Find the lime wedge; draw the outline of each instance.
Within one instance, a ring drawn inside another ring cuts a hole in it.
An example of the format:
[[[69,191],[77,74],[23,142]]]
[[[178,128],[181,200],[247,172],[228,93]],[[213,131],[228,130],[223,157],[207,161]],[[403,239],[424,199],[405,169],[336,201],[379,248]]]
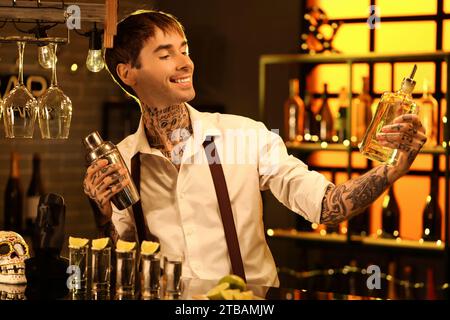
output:
[[[116,251],[121,252],[131,252],[136,246],[136,242],[132,242],[124,241],[119,239],[116,244]]]
[[[228,283],[222,283],[209,290],[206,295],[210,300],[221,300],[223,299],[222,292],[230,287]]]
[[[219,284],[222,283],[227,283],[230,285],[230,289],[238,289],[241,291],[245,291],[247,288],[245,281],[240,277],[236,275],[231,274],[231,275],[224,276],[224,277],[220,279]]]
[[[101,250],[107,247],[109,243],[109,238],[106,237],[106,238],[93,239],[92,242],[92,247],[90,247],[94,250]]]
[[[221,291],[222,296],[224,300],[233,300],[235,299],[235,295],[240,293],[240,290],[238,289],[227,289],[229,290],[225,290]]]
[[[80,248],[84,247],[88,244],[89,240],[90,239],[83,238],[79,238],[70,236],[69,239],[69,248],[79,249]]]
[[[150,241],[143,241],[141,245],[141,254],[145,255],[149,255],[153,254],[157,251],[159,247],[159,243]]]
[[[254,298],[253,292],[250,289],[249,291],[239,292],[234,295],[234,299],[237,300],[253,300]]]

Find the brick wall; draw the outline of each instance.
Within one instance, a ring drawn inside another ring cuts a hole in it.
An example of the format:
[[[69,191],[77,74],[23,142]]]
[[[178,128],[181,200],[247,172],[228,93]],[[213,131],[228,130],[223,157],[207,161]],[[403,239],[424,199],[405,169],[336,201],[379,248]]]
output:
[[[67,208],[66,217],[66,235],[74,235],[86,237],[94,237],[96,233],[92,214],[88,203],[82,191],[82,182],[85,173],[84,150],[81,139],[94,130],[101,130],[102,118],[102,106],[107,101],[115,101],[123,99],[123,94],[112,80],[105,69],[98,73],[92,73],[88,71],[85,65],[86,56],[88,51],[88,39],[71,32],[69,44],[59,46],[58,51],[57,74],[59,87],[72,99],[73,111],[69,140],[41,140],[37,121],[33,139],[8,139],[4,138],[3,118],[0,122],[0,231],[3,227],[4,205],[4,192],[9,174],[10,166],[10,151],[15,150],[21,154],[20,168],[22,189],[25,194],[31,179],[32,156],[35,151],[41,155],[41,174],[47,192],[53,192],[62,195],[65,199]],[[5,79],[9,75],[16,75],[18,71],[16,64],[17,54],[17,47],[15,43],[7,44],[2,43],[0,47],[0,78]],[[37,61],[37,45],[30,44],[25,47],[24,68],[25,81],[29,75],[43,76],[50,82],[51,72],[40,67]],[[153,6],[150,0],[143,6],[133,1],[121,1],[119,18],[125,14],[138,8]],[[0,29],[0,36],[11,35],[14,31],[10,25]],[[50,31],[49,35],[64,35],[64,30],[58,27],[54,31]],[[73,63],[79,64],[77,72],[72,72],[70,68]],[[82,21],[82,30],[86,31],[90,26]],[[5,84],[3,82],[1,96],[3,97]]]

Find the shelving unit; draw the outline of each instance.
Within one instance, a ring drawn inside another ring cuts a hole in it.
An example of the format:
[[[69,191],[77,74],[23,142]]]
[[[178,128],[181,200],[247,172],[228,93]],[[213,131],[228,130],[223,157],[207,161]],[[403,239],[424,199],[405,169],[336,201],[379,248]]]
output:
[[[445,241],[438,244],[434,243],[422,243],[418,241],[404,240],[394,240],[369,237],[364,238],[348,235],[330,235],[322,236],[318,234],[293,230],[273,229],[268,230],[270,237],[294,239],[304,241],[345,246],[357,244],[364,248],[374,248],[404,250],[412,250],[426,254],[441,255],[445,259],[446,281],[449,282],[450,274],[449,215],[449,189],[450,175],[449,171],[450,159],[450,131],[447,123],[444,128],[444,137],[442,146],[423,148],[420,153],[434,155],[433,166],[440,176],[445,176],[445,209],[443,213],[445,228]],[[447,62],[447,90],[445,97],[448,106],[446,115],[448,120],[448,111],[450,99],[450,52],[437,51],[428,53],[412,54],[379,54],[371,52],[363,55],[343,54],[324,54],[316,55],[294,54],[279,54],[261,55],[259,62],[259,119],[265,123],[267,119],[265,110],[267,86],[266,72],[267,66],[272,65],[292,64],[305,65],[334,64],[346,64],[349,70],[348,88],[353,88],[353,64],[360,63],[372,64],[378,62],[386,62],[392,64],[396,62]],[[300,153],[309,153],[319,151],[335,151],[346,152],[348,156],[348,168],[333,168],[331,169],[347,172],[349,178],[353,172],[361,172],[365,170],[352,168],[352,152],[359,152],[357,145],[349,142],[345,144],[313,142],[286,142],[288,150]],[[445,171],[440,171],[436,160],[441,156],[445,156]],[[349,90],[348,97],[348,114],[352,115],[352,90]],[[346,122],[347,132],[351,132],[351,118],[347,117]],[[426,171],[410,171],[409,174],[422,175],[427,175]],[[438,115],[441,109],[439,104]]]

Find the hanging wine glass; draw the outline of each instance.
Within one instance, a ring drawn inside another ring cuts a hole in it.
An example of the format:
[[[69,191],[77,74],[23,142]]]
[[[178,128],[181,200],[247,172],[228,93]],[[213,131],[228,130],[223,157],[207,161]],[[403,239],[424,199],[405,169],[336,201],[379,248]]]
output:
[[[25,45],[25,41],[18,41],[19,61],[19,68],[18,83],[4,98],[2,109],[3,113],[5,134],[7,138],[32,138],[33,135],[35,122],[37,114],[37,101],[32,95],[23,83],[23,57]]]
[[[53,50],[52,69],[52,77],[50,86],[39,99],[38,104],[39,113],[38,117],[41,136],[44,139],[68,139],[72,113],[72,103],[69,97],[64,94],[62,90],[58,87],[56,73],[56,55],[57,45],[56,43],[50,48]]]

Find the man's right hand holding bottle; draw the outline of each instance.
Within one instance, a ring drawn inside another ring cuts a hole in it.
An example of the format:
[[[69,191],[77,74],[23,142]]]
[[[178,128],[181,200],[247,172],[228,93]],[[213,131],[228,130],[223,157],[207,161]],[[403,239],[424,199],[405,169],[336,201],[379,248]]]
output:
[[[101,225],[105,224],[111,220],[112,214],[111,198],[125,188],[131,181],[127,178],[127,169],[122,167],[120,164],[108,164],[108,160],[104,159],[100,159],[92,163],[87,169],[83,184],[83,188],[86,195],[91,199],[95,201],[102,214],[102,217],[98,217],[100,221],[96,221]]]

